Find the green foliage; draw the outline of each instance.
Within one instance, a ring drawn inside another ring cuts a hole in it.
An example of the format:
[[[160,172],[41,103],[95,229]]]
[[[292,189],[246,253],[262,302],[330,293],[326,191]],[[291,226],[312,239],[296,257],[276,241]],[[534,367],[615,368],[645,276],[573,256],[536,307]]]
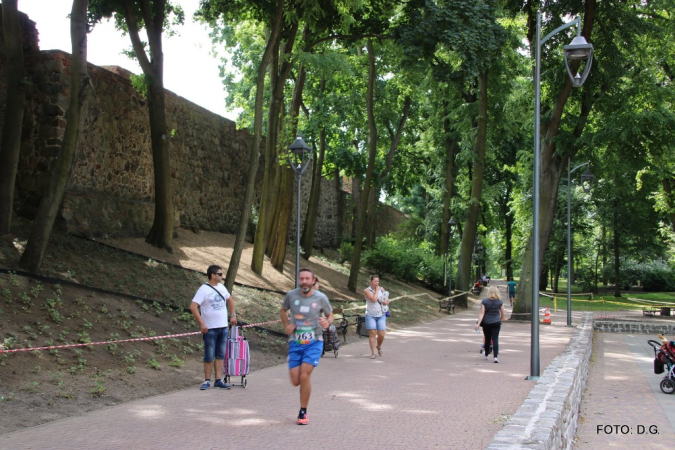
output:
[[[649,262],[639,262],[631,260],[621,260],[619,271],[619,279],[617,280],[615,276],[614,265],[610,264],[605,267],[606,276],[610,283],[614,284],[619,283],[622,289],[627,290],[636,285],[641,285],[644,291],[651,292],[671,292],[675,291],[675,273],[670,265],[666,262],[662,260],[657,260]]]
[[[644,268],[643,277],[641,281],[644,290],[651,292],[671,292],[675,291],[675,273],[672,266],[671,268],[665,261],[655,261],[655,262],[643,264]]]
[[[388,236],[378,239],[374,247],[363,252],[362,257],[363,265],[378,274],[391,274],[400,279],[411,282],[422,282],[439,291],[443,288],[444,274],[444,263],[442,258],[434,254],[431,249],[424,245],[417,245],[411,240],[398,240],[392,236]]]
[[[354,249],[354,247],[353,243],[349,242],[342,242],[342,243],[339,248],[339,250],[340,258],[341,262],[352,261]]]
[[[140,75],[130,74],[130,79],[131,83],[134,88],[144,99],[147,98],[150,83],[149,82],[149,78],[147,75],[143,74]]]

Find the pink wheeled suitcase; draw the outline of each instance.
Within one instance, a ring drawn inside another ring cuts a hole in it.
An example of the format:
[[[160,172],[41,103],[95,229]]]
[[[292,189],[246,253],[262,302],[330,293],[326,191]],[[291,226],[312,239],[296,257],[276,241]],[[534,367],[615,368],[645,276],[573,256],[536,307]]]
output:
[[[224,363],[224,369],[225,383],[235,385],[229,380],[237,376],[241,377],[241,386],[246,389],[247,383],[246,377],[250,369],[250,362],[249,343],[243,335],[239,326],[233,326],[229,330]]]

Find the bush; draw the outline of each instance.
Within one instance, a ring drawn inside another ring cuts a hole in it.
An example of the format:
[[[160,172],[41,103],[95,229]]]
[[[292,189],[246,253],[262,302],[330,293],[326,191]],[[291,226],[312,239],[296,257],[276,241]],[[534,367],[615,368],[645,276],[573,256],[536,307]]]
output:
[[[340,255],[340,258],[342,263],[347,262],[345,261],[351,262],[353,258],[354,247],[352,243],[348,242],[343,242],[340,246],[338,250]]]
[[[605,272],[608,276],[610,283],[619,284],[623,290],[628,290],[633,286],[638,284],[642,285],[644,291],[659,292],[666,292],[675,291],[675,275],[672,268],[665,261],[659,260],[651,262],[639,262],[628,260],[621,260],[619,272],[619,280],[615,280],[614,264],[609,265],[605,268]]]
[[[363,266],[380,274],[390,274],[402,280],[412,282],[422,282],[439,291],[443,288],[444,271],[443,258],[435,255],[430,249],[417,247],[412,240],[399,241],[390,236],[378,239],[374,248],[364,251],[362,255]]]
[[[643,276],[641,280],[644,291],[657,292],[670,292],[675,291],[675,275],[672,268],[664,261],[656,261],[649,263],[644,263]]]

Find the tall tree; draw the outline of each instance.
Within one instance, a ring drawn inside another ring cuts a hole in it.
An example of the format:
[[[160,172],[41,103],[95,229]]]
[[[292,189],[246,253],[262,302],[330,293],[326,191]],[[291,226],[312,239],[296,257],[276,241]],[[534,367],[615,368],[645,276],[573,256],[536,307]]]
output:
[[[66,127],[60,151],[50,177],[50,182],[42,197],[35,221],[33,223],[27,245],[19,263],[23,267],[30,271],[35,272],[39,271],[58,210],[70,175],[75,154],[86,116],[84,112],[89,94],[92,87],[87,68],[87,11],[89,0],[74,0],[70,16],[72,53],[70,81],[69,105],[66,114]]]
[[[145,241],[159,248],[165,248],[171,253],[174,229],[174,214],[170,162],[169,135],[166,122],[164,78],[164,57],[162,47],[162,35],[172,17],[176,23],[182,23],[184,18],[182,8],[173,5],[166,0],[91,0],[90,21],[95,24],[105,18],[114,17],[118,28],[129,34],[134,55],[142,68],[147,89],[151,142],[153,159],[155,190],[155,207],[153,225]],[[147,45],[140,37],[140,32],[144,27],[148,41]],[[145,48],[149,47],[149,55]]]
[[[539,260],[543,262],[552,229],[559,182],[566,167],[567,157],[573,157],[579,148],[573,145],[568,145],[563,149],[558,149],[558,135],[561,131],[565,107],[572,92],[572,83],[568,76],[563,80],[557,79],[559,88],[555,91],[555,101],[552,108],[543,106],[542,117],[546,118],[542,122],[542,148],[540,162],[540,208],[539,223],[534,225],[539,227],[540,244],[539,249]],[[532,298],[532,236],[528,242],[523,259],[520,282],[513,314],[531,314]],[[581,105],[581,112],[576,121],[575,134],[580,137],[591,109],[596,99],[587,82],[582,93],[584,100]],[[587,0],[584,5],[584,14],[581,34],[589,40],[596,17],[596,0]],[[528,16],[528,37],[532,48],[531,55],[535,54],[536,15],[537,11],[533,1],[528,1],[526,9]],[[562,2],[551,6],[553,18],[550,27],[558,27],[561,21],[560,17],[577,13],[581,11],[567,9],[572,6]],[[546,105],[545,96],[542,105]],[[542,29],[542,36],[547,33]],[[541,271],[541,267],[534,269]],[[548,53],[544,50],[544,56]]]
[[[477,102],[478,112],[476,120],[476,141],[474,147],[474,158],[472,166],[471,188],[468,214],[465,223],[461,241],[456,282],[459,290],[468,289],[471,282],[471,267],[473,251],[476,240],[478,221],[480,212],[484,165],[485,164],[488,114],[488,78],[486,70],[478,75],[478,97]],[[459,298],[459,305],[467,306],[467,299],[465,295]]]
[[[368,121],[368,162],[365,180],[361,194],[360,211],[357,229],[355,239],[354,248],[348,283],[348,287],[352,292],[356,292],[356,286],[358,279],[358,275],[360,268],[360,259],[363,246],[363,240],[366,230],[367,210],[370,191],[373,180],[374,169],[377,152],[377,144],[378,138],[377,125],[375,120],[374,103],[375,92],[376,70],[374,48],[372,40],[368,39],[366,46],[368,55],[368,87],[366,99],[366,106]]]
[[[0,235],[9,233],[11,228],[15,183],[18,166],[26,93],[26,76],[19,18],[19,13],[17,7],[17,0],[2,0],[2,21],[7,75],[6,102],[0,147]]]
[[[246,180],[246,189],[243,201],[239,225],[232,254],[228,268],[225,282],[227,289],[231,292],[234,286],[240,262],[249,222],[254,197],[256,177],[260,158],[260,148],[262,143],[263,107],[267,69],[273,54],[274,49],[278,47],[283,23],[285,0],[277,0],[275,4],[269,5],[274,8],[272,12],[255,10],[255,4],[246,11],[254,17],[261,17],[268,22],[268,31],[264,50],[260,61],[257,66],[257,75],[255,87],[255,98],[253,108],[254,117],[253,122],[253,141],[249,151],[249,166]],[[225,1],[203,1],[199,14],[213,27],[217,26],[219,20],[229,23],[235,22],[239,14],[244,12],[243,5],[230,5]]]

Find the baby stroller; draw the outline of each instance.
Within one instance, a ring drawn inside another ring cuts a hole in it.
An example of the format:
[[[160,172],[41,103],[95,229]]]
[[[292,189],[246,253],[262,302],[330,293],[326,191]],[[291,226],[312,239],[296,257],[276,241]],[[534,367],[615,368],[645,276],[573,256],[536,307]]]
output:
[[[665,341],[662,343],[655,340],[647,340],[648,344],[653,348],[655,357],[654,362],[654,370],[655,374],[660,374],[665,373],[664,377],[660,383],[660,389],[666,394],[673,394],[675,391],[675,341]]]
[[[332,351],[336,359],[338,356],[340,345],[340,340],[338,332],[334,325],[330,325],[328,329],[323,330],[323,344],[322,358],[326,352]]]

